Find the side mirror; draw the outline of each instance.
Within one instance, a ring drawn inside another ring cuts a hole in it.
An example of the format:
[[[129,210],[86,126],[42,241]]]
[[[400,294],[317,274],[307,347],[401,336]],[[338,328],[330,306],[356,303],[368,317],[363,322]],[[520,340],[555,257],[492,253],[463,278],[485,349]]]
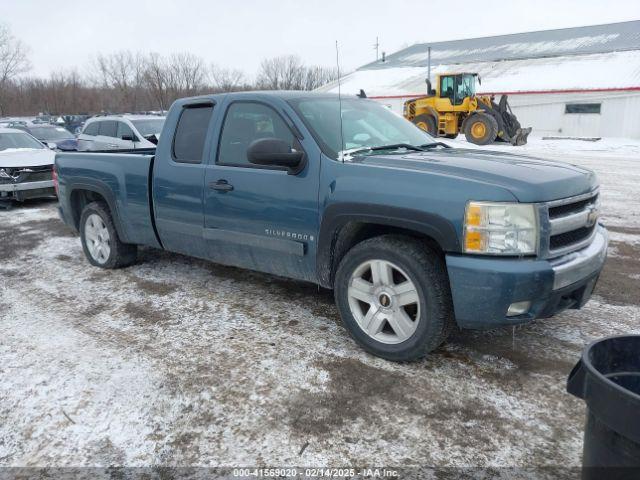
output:
[[[122,140],[126,141],[130,141],[134,142],[138,140],[136,138],[134,135],[124,134],[121,137]]]
[[[247,150],[247,158],[250,163],[258,165],[269,166],[277,166],[287,168],[289,174],[297,175],[304,167],[304,152],[292,150],[286,142],[280,139],[274,138],[264,138],[253,141],[249,146]]]

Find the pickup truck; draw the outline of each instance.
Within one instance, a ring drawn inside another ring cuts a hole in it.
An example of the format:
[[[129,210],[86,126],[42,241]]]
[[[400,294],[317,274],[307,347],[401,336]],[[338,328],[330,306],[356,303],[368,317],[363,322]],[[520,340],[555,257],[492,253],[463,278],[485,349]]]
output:
[[[606,256],[608,234],[598,221],[599,189],[595,173],[583,167],[518,155],[448,147],[373,100],[304,92],[244,92],[202,96],[178,100],[172,106],[155,150],[112,153],[57,153],[55,175],[62,219],[79,233],[88,263],[101,268],[125,267],[135,262],[137,246],[143,245],[317,284],[333,290],[345,328],[364,349],[383,358],[399,361],[416,360],[441,345],[454,327],[480,329],[516,325],[551,316],[567,308],[580,308],[590,298]]]

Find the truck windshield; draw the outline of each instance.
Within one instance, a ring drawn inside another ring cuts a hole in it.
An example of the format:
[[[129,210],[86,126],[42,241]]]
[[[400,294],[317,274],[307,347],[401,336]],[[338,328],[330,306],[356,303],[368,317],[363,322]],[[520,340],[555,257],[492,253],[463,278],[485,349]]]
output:
[[[333,98],[305,98],[289,100],[289,103],[303,120],[326,155],[334,159],[338,159],[341,152],[358,148],[403,144],[417,146],[436,142],[431,136],[379,103],[371,100],[352,98],[342,100],[342,122],[340,120],[340,103],[337,97]],[[362,154],[375,154],[380,152],[370,151]],[[342,136],[340,129],[342,123]]]
[[[12,132],[10,133],[0,133],[0,151],[14,149],[41,149],[45,148],[43,145],[30,135],[22,132]]]

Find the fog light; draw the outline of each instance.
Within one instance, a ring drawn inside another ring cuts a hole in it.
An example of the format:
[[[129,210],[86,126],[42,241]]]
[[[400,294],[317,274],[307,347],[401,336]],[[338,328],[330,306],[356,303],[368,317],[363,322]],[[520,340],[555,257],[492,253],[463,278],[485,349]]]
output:
[[[522,315],[529,311],[531,305],[531,301],[522,301],[518,302],[512,303],[509,307],[507,311],[507,317]]]

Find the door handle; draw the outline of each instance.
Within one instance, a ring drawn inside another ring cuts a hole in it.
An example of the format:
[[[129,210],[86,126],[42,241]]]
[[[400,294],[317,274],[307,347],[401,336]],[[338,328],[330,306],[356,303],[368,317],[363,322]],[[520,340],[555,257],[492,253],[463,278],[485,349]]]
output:
[[[223,179],[217,180],[219,181],[209,183],[209,188],[225,193],[231,191],[235,188],[225,180]]]

